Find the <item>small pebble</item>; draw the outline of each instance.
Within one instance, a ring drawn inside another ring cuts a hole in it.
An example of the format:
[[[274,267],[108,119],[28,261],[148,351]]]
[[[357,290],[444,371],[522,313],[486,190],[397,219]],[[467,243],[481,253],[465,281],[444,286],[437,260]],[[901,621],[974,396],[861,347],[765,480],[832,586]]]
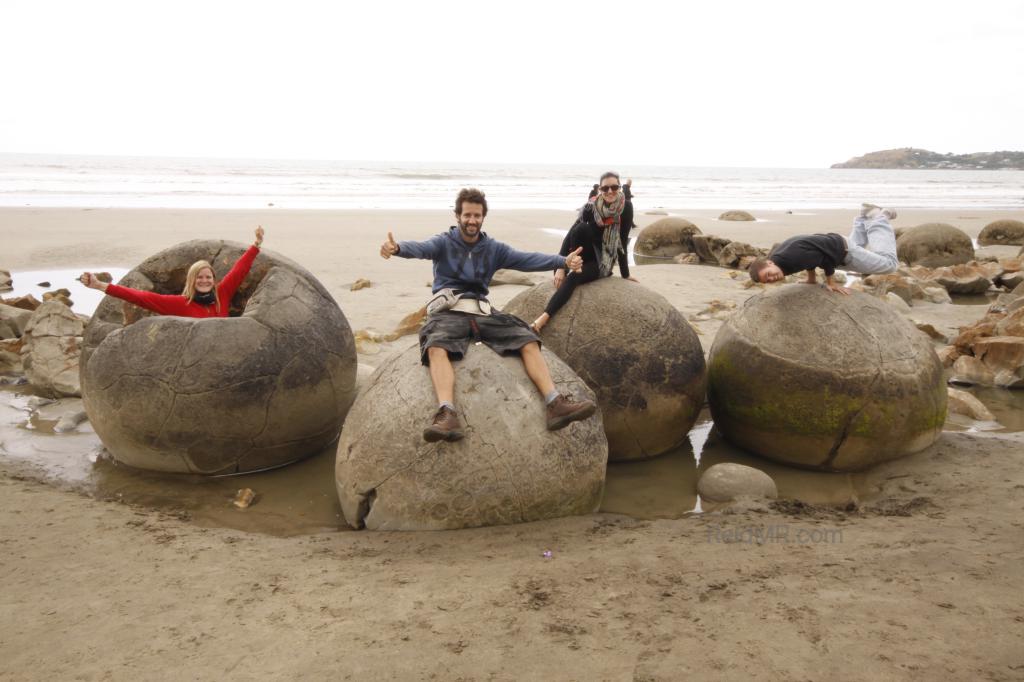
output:
[[[252,489],[248,488],[244,488],[237,491],[233,504],[236,508],[243,509],[247,508],[252,505],[255,499],[256,495]]]

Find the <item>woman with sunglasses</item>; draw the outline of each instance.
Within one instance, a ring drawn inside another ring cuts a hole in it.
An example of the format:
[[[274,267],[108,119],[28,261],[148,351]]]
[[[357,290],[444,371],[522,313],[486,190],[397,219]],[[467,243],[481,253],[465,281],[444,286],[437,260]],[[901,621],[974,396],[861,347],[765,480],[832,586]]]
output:
[[[555,291],[542,314],[530,326],[538,334],[551,318],[570,298],[576,286],[612,275],[614,266],[617,260],[622,277],[635,282],[635,278],[630,275],[626,250],[628,246],[629,233],[633,225],[633,212],[630,178],[621,186],[618,173],[608,171],[603,174],[587,202],[580,211],[578,218],[563,241],[560,254],[564,256],[581,247],[583,262],[582,271],[569,273],[563,268],[555,271],[554,278]]]

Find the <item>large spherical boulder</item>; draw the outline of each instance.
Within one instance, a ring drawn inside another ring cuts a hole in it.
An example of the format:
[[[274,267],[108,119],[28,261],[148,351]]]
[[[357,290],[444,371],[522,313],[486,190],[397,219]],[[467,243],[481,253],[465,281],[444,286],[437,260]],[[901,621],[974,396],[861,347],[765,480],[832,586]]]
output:
[[[941,364],[927,336],[885,302],[857,291],[846,297],[815,286],[792,285],[751,297],[719,330],[709,356],[708,398],[715,424],[728,440],[753,453],[795,466],[833,471],[858,470],[923,449],[939,436],[945,419],[947,394]]]
[[[722,221],[755,221],[756,219],[753,215],[746,211],[740,210],[731,210],[721,213],[718,219]]]
[[[993,221],[985,226],[979,234],[978,243],[985,246],[992,245],[1024,245],[1024,221],[1008,219]]]
[[[455,363],[455,401],[466,437],[456,442],[426,443],[421,436],[437,407],[428,369],[421,365],[418,344],[386,358],[363,387],[350,412],[337,450],[336,484],[344,517],[351,526],[379,530],[433,530],[516,523],[595,512],[601,502],[608,451],[599,413],[554,432],[547,432],[544,401],[527,375],[519,356],[499,356],[484,345],[471,345],[464,359]],[[557,388],[580,399],[594,398],[582,380],[551,352],[542,351]]]
[[[626,460],[652,457],[670,450],[684,441],[704,402],[706,377],[705,363],[700,342],[695,332],[680,312],[663,297],[639,284],[616,277],[609,277],[578,287],[568,302],[543,329],[542,338],[545,347],[557,354],[596,392],[608,439],[610,460]],[[535,319],[543,310],[554,290],[550,281],[520,293],[506,307],[506,311],[528,320]]]
[[[694,235],[701,234],[701,230],[689,220],[677,217],[666,217],[652,223],[641,230],[637,238],[634,250],[635,256],[644,256],[656,259],[669,259],[681,253],[690,253],[694,252],[692,239]]]
[[[928,223],[905,229],[897,240],[897,253],[899,260],[910,265],[921,265],[929,267],[935,267],[965,263],[974,258],[974,250],[971,238],[960,229],[946,223]]]
[[[152,315],[120,300],[106,296],[86,329],[81,366],[83,398],[91,423],[107,449],[119,461],[138,468],[171,472],[217,474],[251,471],[282,465],[322,450],[335,441],[355,393],[356,357],[351,329],[332,297],[308,271],[273,252],[261,251],[230,305],[237,317],[202,319]],[[247,248],[234,242],[192,241],[168,249],[144,261],[121,280],[122,285],[165,293],[180,293],[188,267],[198,259],[210,260],[220,280]]]

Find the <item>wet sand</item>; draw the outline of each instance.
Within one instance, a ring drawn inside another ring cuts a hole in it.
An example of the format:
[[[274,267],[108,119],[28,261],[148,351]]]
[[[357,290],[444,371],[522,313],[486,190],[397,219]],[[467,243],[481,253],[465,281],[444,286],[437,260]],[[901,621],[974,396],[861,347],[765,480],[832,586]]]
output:
[[[208,678],[397,677],[405,679],[678,679],[683,676],[765,679],[1019,679],[1024,673],[1024,568],[1022,434],[948,432],[929,450],[826,485],[812,473],[773,470],[783,494],[802,500],[761,507],[695,513],[696,443],[661,459],[610,467],[603,514],[548,522],[444,533],[379,534],[336,531],[332,481],[318,489],[306,486],[332,474],[331,453],[245,482],[263,496],[245,512],[229,507],[242,478],[175,481],[192,492],[175,504],[172,484],[103,460],[87,423],[76,434],[46,434],[54,418],[34,417],[35,432],[9,424],[29,418],[21,397],[0,408],[0,574],[5,589],[0,597],[0,678],[157,679]],[[0,267],[16,271],[131,266],[156,251],[185,239],[218,237],[248,242],[257,222],[268,228],[265,246],[302,263],[327,285],[356,329],[388,330],[426,299],[429,264],[376,256],[388,229],[398,238],[425,238],[450,224],[447,211],[173,211],[0,209]],[[706,266],[638,266],[636,276],[690,317],[717,300],[739,304],[751,294],[730,271]],[[720,211],[679,211],[707,232],[766,246],[795,233],[847,230],[853,211],[812,215],[756,214],[765,222],[729,223],[712,220]],[[522,249],[554,251],[573,215],[568,211],[503,211],[493,206],[485,231]],[[897,226],[939,219],[972,233],[1007,212],[904,212]],[[915,306],[913,315],[949,331],[980,316],[984,302],[971,306]],[[699,448],[699,467],[738,455],[712,432]],[[34,447],[46,451],[51,470],[11,455]],[[721,321],[695,322],[706,353]],[[492,290],[499,306],[524,288],[509,285]],[[383,344],[360,362],[375,365],[395,344]],[[347,285],[362,276],[374,286],[352,293]],[[657,220],[637,202],[640,226]],[[79,475],[102,485],[62,485]],[[1002,414],[1018,413],[1012,396]]]

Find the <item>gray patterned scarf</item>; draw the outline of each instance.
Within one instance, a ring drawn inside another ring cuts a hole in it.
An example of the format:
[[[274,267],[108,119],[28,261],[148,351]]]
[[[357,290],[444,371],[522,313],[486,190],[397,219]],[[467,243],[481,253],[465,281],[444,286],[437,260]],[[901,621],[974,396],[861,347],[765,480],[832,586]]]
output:
[[[610,202],[605,201],[604,196],[600,194],[594,201],[594,214],[596,222],[604,228],[602,239],[602,251],[600,255],[599,267],[600,277],[609,277],[622,249],[620,234],[621,215],[625,204],[625,196],[623,192],[619,192],[614,201]]]

